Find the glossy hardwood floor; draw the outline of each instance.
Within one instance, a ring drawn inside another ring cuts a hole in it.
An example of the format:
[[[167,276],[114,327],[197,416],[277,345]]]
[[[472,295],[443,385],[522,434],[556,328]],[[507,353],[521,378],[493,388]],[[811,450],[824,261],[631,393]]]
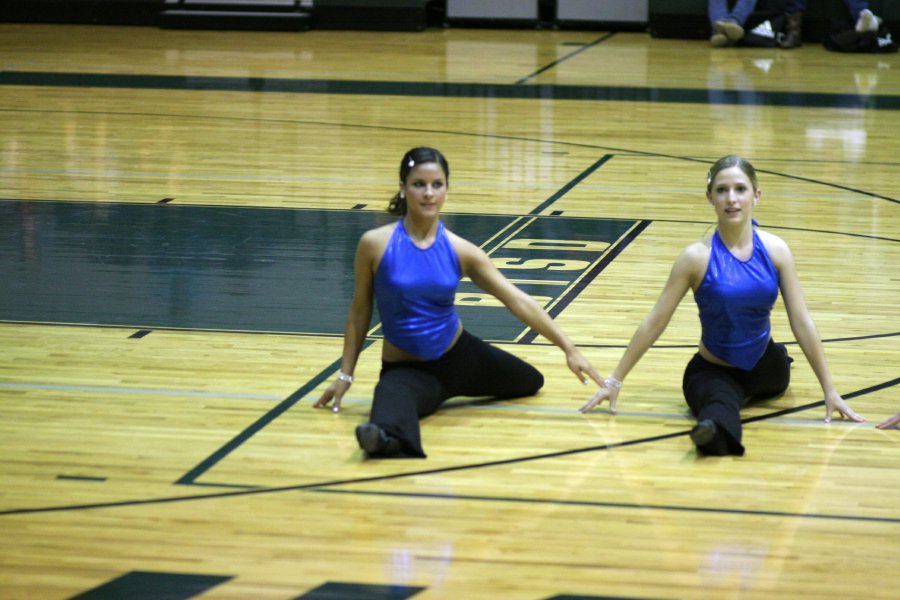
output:
[[[703,41],[655,39],[636,33],[439,28],[413,34],[313,31],[299,34],[0,24],[0,192],[3,279],[0,306],[0,598],[381,598],[542,600],[552,598],[894,598],[900,582],[900,431],[878,431],[873,425],[900,410],[900,170],[900,64],[896,55],[837,55],[811,44],[797,50],[712,49]],[[701,458],[693,451],[680,382],[699,335],[695,305],[686,297],[665,334],[629,377],[616,415],[576,411],[592,393],[568,372],[561,351],[512,324],[473,289],[459,303],[472,331],[539,366],[548,381],[538,396],[496,404],[460,399],[422,423],[427,460],[364,460],[352,432],[365,419],[379,366],[380,337],[374,330],[340,415],[310,408],[336,371],[351,288],[352,255],[360,231],[382,220],[403,151],[418,144],[439,147],[451,162],[451,186],[446,211],[456,230],[490,249],[510,278],[542,300],[599,371],[607,373],[654,302],[680,249],[710,230],[715,218],[703,195],[707,167],[722,154],[744,154],[759,168],[763,196],[755,218],[790,244],[837,386],[867,423],[823,422],[821,389],[793,338],[779,300],[772,330],[797,359],[786,395],[745,410],[745,457]],[[588,247],[578,256],[559,254],[559,243]]]

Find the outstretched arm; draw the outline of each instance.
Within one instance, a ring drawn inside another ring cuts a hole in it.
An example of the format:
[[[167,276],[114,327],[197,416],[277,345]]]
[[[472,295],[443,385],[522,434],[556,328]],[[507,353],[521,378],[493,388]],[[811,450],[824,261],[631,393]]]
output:
[[[702,245],[694,244],[683,251],[674,264],[664,288],[654,307],[641,323],[633,335],[630,342],[617,366],[609,377],[603,383],[601,389],[579,410],[583,413],[589,412],[605,400],[609,401],[610,411],[615,413],[618,394],[624,379],[641,358],[665,330],[674,312],[689,288],[700,264],[705,260]]]
[[[860,423],[866,419],[853,411],[840,395],[834,386],[820,337],[806,305],[799,281],[794,259],[787,245],[777,237],[769,235],[766,239],[769,252],[779,271],[779,284],[792,331],[815,374],[825,395],[826,413],[825,422],[830,422],[835,409],[841,416]]]
[[[371,235],[365,234],[360,240],[354,262],[355,280],[354,296],[350,307],[345,325],[344,342],[341,368],[339,378],[331,384],[314,404],[313,408],[323,408],[333,401],[333,412],[339,412],[342,399],[352,383],[352,378],[358,358],[370,324],[373,310],[373,271],[372,266],[376,250],[376,244]]]
[[[453,236],[454,244],[464,272],[470,277],[475,284],[498,299],[519,319],[565,352],[568,367],[582,383],[586,383],[588,377],[600,385],[601,380],[598,374],[574,344],[543,308],[529,295],[514,285],[494,266],[485,252],[473,244],[457,236]]]

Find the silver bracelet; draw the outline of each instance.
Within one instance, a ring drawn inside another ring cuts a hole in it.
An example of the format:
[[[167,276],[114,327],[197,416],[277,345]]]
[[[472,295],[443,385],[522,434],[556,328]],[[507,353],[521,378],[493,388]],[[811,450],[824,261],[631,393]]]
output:
[[[604,384],[609,387],[612,387],[617,389],[621,389],[623,385],[623,382],[617,379],[610,375],[604,380]]]
[[[353,377],[354,376],[350,375],[343,373],[345,372],[339,371],[338,378],[337,376],[338,381],[345,382],[349,384],[353,384]]]

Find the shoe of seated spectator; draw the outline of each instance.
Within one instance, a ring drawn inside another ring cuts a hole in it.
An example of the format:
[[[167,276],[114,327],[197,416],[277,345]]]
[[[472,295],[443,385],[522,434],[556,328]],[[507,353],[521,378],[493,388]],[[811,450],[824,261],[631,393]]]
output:
[[[710,37],[710,42],[711,46],[716,47],[726,47],[734,44],[722,33],[715,33]]]
[[[735,21],[725,20],[727,21],[717,21],[713,23],[714,32],[722,34],[733,44],[737,42],[743,38],[745,34],[743,27]]]
[[[786,16],[785,31],[784,36],[779,39],[779,46],[783,49],[793,49],[802,46],[802,32],[803,12],[794,12],[796,13]]]
[[[873,14],[870,9],[865,9],[860,12],[858,20],[854,29],[858,32],[877,32],[880,26],[881,19]]]
[[[802,41],[800,35],[795,32],[789,32],[780,40],[779,44],[780,48],[785,49],[792,49],[800,47],[802,45]]]

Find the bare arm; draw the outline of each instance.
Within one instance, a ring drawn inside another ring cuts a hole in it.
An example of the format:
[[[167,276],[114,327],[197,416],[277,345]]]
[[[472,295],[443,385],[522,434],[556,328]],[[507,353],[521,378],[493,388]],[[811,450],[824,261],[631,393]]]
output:
[[[493,264],[484,251],[454,234],[452,238],[464,272],[478,286],[498,299],[520,320],[565,352],[568,366],[583,384],[587,382],[587,376],[600,385],[601,379],[589,362],[582,356],[575,345],[542,307],[530,296],[510,282]]]
[[[360,240],[354,262],[354,294],[345,325],[341,373],[352,376],[371,321],[373,309],[373,267],[378,251],[378,244],[372,232],[367,232]],[[342,398],[352,383],[339,378],[331,384],[313,406],[319,408],[327,406],[329,402],[334,401],[333,412],[339,412]]]
[[[860,422],[866,420],[851,409],[841,397],[834,386],[819,334],[806,305],[793,257],[787,245],[775,236],[768,234],[764,239],[769,253],[779,272],[779,284],[792,331],[815,374],[825,395],[826,413],[825,421],[830,423],[834,409],[852,421]]]
[[[617,366],[611,374],[611,378],[621,383],[646,352],[664,332],[674,312],[699,272],[705,265],[705,253],[701,244],[694,244],[683,251],[674,264],[663,290],[655,305],[641,323],[633,335],[630,342]],[[615,413],[619,388],[604,382],[601,388],[580,410],[584,413],[591,411],[605,400],[609,400],[611,412]]]

